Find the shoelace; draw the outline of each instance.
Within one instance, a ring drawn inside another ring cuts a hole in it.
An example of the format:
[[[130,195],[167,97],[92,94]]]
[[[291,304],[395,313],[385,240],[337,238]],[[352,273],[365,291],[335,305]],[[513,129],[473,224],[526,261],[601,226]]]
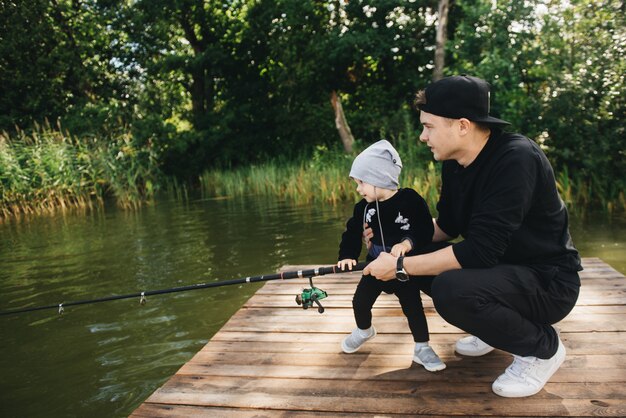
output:
[[[535,365],[537,359],[534,357],[528,357],[514,356],[514,360],[512,364],[506,369],[506,373],[517,379],[521,379],[525,377],[530,369]]]
[[[417,354],[421,361],[428,363],[432,363],[441,361],[439,359],[432,349],[432,348],[428,347],[426,348],[421,349],[415,354]]]
[[[473,336],[473,337],[470,344],[474,346],[477,350],[479,348],[480,342],[478,341],[480,341],[478,337]]]

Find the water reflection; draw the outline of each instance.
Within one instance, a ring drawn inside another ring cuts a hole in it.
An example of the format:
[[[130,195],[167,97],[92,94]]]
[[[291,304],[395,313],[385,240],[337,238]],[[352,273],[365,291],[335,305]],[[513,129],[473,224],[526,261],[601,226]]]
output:
[[[572,217],[570,229],[575,245],[583,257],[596,257],[600,258],[617,270],[626,275],[626,214],[610,216],[604,213],[587,213],[582,216]]]
[[[342,208],[321,206],[294,207],[281,202],[249,199],[233,201],[162,202],[139,212],[124,212],[113,209],[84,216],[62,215],[0,225],[0,309],[45,305],[241,277],[272,272],[285,263],[333,263],[345,215]],[[125,300],[66,308],[66,313],[61,317],[53,310],[0,318],[2,335],[0,365],[4,376],[12,376],[0,383],[0,416],[126,416],[200,349],[208,340],[260,285],[251,284],[150,297],[146,306],[139,306],[139,300]]]
[[[112,208],[87,215],[46,217],[0,225],[0,310],[42,305],[236,278],[272,272],[284,264],[318,264],[334,262],[344,222],[351,214],[351,205],[335,207],[325,205],[295,206],[272,200],[251,198],[234,200],[197,200],[185,203],[163,201],[137,212],[123,212]],[[53,310],[0,318],[0,365],[3,375],[0,385],[0,416],[93,417],[126,416],[200,349],[208,340],[260,285],[252,284],[149,297],[146,306],[140,306],[139,300],[125,300],[67,308],[62,317]],[[583,256],[599,256],[626,273],[624,250],[624,219],[609,220],[601,216],[572,222],[572,235]]]

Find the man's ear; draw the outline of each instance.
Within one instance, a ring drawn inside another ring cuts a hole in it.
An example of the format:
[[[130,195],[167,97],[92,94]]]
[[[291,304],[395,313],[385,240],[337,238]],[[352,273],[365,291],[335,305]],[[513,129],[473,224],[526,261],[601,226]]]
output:
[[[468,134],[471,128],[471,126],[472,122],[466,118],[462,118],[458,120],[458,125],[459,133],[461,136],[466,135]]]

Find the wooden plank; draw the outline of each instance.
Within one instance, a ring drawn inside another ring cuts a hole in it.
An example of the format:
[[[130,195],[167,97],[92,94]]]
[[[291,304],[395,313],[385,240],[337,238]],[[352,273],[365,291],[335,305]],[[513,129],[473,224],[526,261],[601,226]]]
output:
[[[438,397],[459,397],[479,399],[485,399],[484,385],[472,385],[450,388],[448,382],[444,381],[433,382],[425,387],[421,382],[411,381],[399,381],[373,380],[364,385],[362,381],[349,381],[326,379],[317,379],[312,382],[305,379],[293,379],[288,381],[288,388],[285,388],[285,379],[270,378],[253,380],[242,378],[221,379],[210,376],[197,376],[175,375],[167,385],[160,389],[151,400],[158,401],[160,396],[166,393],[172,393],[180,390],[190,393],[200,393],[213,392],[219,394],[238,390],[241,394],[264,392],[270,394],[288,392],[295,396],[309,396],[316,395],[321,397],[334,396],[338,394],[348,397],[356,398],[360,397],[385,398],[391,395],[398,396],[410,397],[418,393],[423,396],[429,392],[442,394]],[[573,383],[554,383],[550,382],[546,390],[536,394],[536,399],[548,399],[554,396],[573,399],[601,398],[608,398],[619,397],[622,393],[621,389],[613,384],[603,382],[584,385]]]
[[[421,386],[415,393],[403,397],[393,393],[382,399],[365,396],[351,397],[338,395],[322,397],[315,392],[305,396],[298,396],[282,392],[270,394],[264,391],[242,394],[234,392],[222,393],[206,392],[200,393],[176,391],[162,394],[158,403],[207,406],[293,410],[346,413],[409,414],[414,415],[431,414],[454,415],[493,415],[495,411],[502,411],[509,416],[525,415],[540,416],[586,416],[595,415],[623,417],[626,413],[626,400],[620,399],[603,400],[601,406],[586,399],[561,398],[557,395],[550,398],[532,397],[521,400],[498,398],[493,394],[484,393],[482,397],[473,399],[452,394],[443,387],[437,387],[438,391],[430,390],[432,384],[428,383]]]
[[[310,287],[308,280],[302,279],[297,280],[279,281],[268,282],[255,293],[257,294],[264,295],[285,295],[296,294],[303,288]],[[596,276],[585,278],[581,277],[581,285],[582,289],[591,289],[595,290],[614,289],[623,290],[623,276],[617,273],[600,277]],[[314,281],[315,286],[319,287],[325,290],[329,293],[336,294],[352,295],[360,278],[356,278],[339,282],[331,282],[324,278],[319,278]],[[426,294],[422,297],[429,298]]]
[[[343,333],[351,332],[355,325],[354,320],[351,316],[321,315],[312,309],[308,317],[295,314],[291,316],[282,315],[279,322],[273,315],[264,316],[259,314],[253,309],[245,309],[236,313],[229,322],[229,328],[233,331],[245,331],[308,333],[336,332]],[[566,328],[571,332],[626,332],[626,313],[620,314],[594,314],[594,321],[585,321],[585,315],[572,313],[557,325]],[[400,333],[406,330],[408,325],[405,318],[399,315],[385,316],[374,315],[372,322],[379,333]],[[449,324],[439,316],[429,315],[427,321],[431,333],[448,332],[457,332],[462,333],[463,331]],[[311,318],[314,314],[317,318]]]
[[[582,305],[615,305],[622,306],[626,297],[626,289],[622,283],[621,287],[610,286],[604,289],[600,288],[596,289],[591,286],[582,286],[577,304]],[[301,292],[301,288],[295,288],[291,290],[283,288],[282,292],[257,293],[248,300],[243,307],[264,307],[268,308],[277,307],[283,307],[290,308],[295,306],[295,295]],[[328,289],[321,286],[321,284],[316,284],[329,293],[329,297],[323,300],[324,306],[335,307],[352,307],[352,302],[353,292],[335,293]],[[391,307],[398,306],[398,302],[395,295],[382,294],[376,302],[375,307]],[[422,295],[422,301],[425,306],[433,306],[430,298],[426,295]]]
[[[491,383],[511,361],[510,354],[497,350],[485,356],[476,358],[460,356],[454,352],[454,342],[465,333],[441,320],[426,294],[422,298],[431,333],[431,343],[448,366],[447,370],[432,374],[412,362],[413,341],[395,296],[382,294],[374,308],[374,322],[379,334],[358,352],[348,355],[341,352],[340,342],[355,325],[351,305],[352,294],[361,274],[334,275],[316,279],[316,284],[329,292],[330,296],[322,302],[328,309],[321,316],[315,309],[303,310],[295,304],[294,297],[309,281],[276,281],[266,283],[213,337],[207,345],[132,414],[136,417],[213,417],[292,417],[469,416],[626,416],[626,279],[599,259],[584,259],[581,293],[577,305],[566,319],[557,324],[568,353],[566,361],[541,392],[531,398],[513,399],[500,398],[491,392]],[[284,270],[307,269],[311,266],[285,266]]]
[[[308,320],[325,322],[328,321],[341,321],[353,319],[354,316],[352,308],[342,308],[326,309],[324,313],[320,315],[315,308],[306,310],[300,308],[295,310],[293,306],[290,308],[280,308],[268,309],[256,307],[246,307],[240,310],[236,313],[237,317],[243,320],[255,320],[260,321],[281,319],[287,321],[301,321]],[[583,320],[585,315],[591,315],[596,316],[610,320],[613,319],[620,321],[626,313],[626,309],[622,306],[614,305],[578,305],[567,315],[575,320]],[[405,318],[399,305],[395,307],[375,307],[373,314],[373,318]],[[425,314],[429,319],[438,317],[438,315],[433,307],[424,307]],[[560,322],[555,325],[558,327],[564,322]]]
[[[162,417],[179,418],[193,417],[200,418],[213,418],[217,417],[222,418],[304,418],[335,417],[339,418],[348,417],[381,418],[388,417],[401,418],[415,415],[395,414],[382,415],[377,413],[324,412],[320,411],[285,410],[269,409],[239,408],[228,408],[181,405],[175,405],[152,403],[146,402],[138,408],[132,416],[135,417],[149,417],[158,418]],[[424,414],[419,417],[428,418],[445,418],[448,416],[440,415],[436,415]],[[532,418],[530,417],[518,417],[521,418]]]
[[[529,409],[524,409],[529,405],[528,400],[503,399],[487,392],[479,385],[459,385],[451,388],[447,382],[381,381],[371,381],[366,385],[358,381],[319,380],[312,383],[304,379],[291,379],[287,385],[284,379],[265,379],[261,380],[238,379],[224,380],[211,377],[200,377],[176,376],[169,387],[164,387],[151,399],[155,402],[166,403],[190,403],[208,406],[219,405],[235,391],[241,395],[235,400],[229,398],[228,403],[238,402],[241,407],[261,406],[275,408],[279,405],[258,405],[258,397],[273,399],[284,397],[296,402],[303,408],[319,409],[316,405],[323,405],[327,410],[332,408],[338,413],[345,411],[331,401],[341,396],[341,404],[351,403],[350,410],[360,409],[363,414],[366,407],[369,414],[373,409],[378,413],[392,413],[380,405],[393,398],[393,414],[402,413],[415,413],[415,405],[431,402],[440,405],[437,409],[438,413],[455,414],[453,408],[446,410],[445,405],[457,402],[461,399],[464,407],[471,406],[464,412],[468,414],[484,411],[505,409],[520,415],[531,413],[549,415],[561,413],[560,406],[555,412],[555,405],[548,405],[556,399],[567,399],[566,405],[582,415],[596,413],[602,410],[602,414],[617,416],[623,412],[624,402],[598,401],[598,399],[617,398],[622,394],[618,387],[605,383],[583,385],[577,384],[561,384],[549,383],[546,388],[534,397]],[[363,400],[368,400],[371,404],[363,405]],[[178,397],[181,392],[185,394],[183,399]],[[570,400],[581,400],[574,403]]]
[[[227,350],[249,352],[273,350],[275,352],[301,352],[324,353],[336,353],[345,334],[316,334],[313,339],[310,335],[301,334],[221,331],[215,335],[203,351],[220,351]],[[602,354],[607,355],[625,353],[624,343],[626,339],[626,333],[562,333],[561,337],[567,348],[568,355]],[[393,334],[380,334],[366,345],[368,352],[375,354],[388,353],[390,343],[395,347],[394,352],[403,353],[410,353],[414,346],[411,334]],[[438,334],[431,339],[431,344],[437,352],[443,355],[446,353],[453,354],[453,347],[460,334]]]
[[[575,306],[570,314],[582,314],[586,315],[605,314],[622,314],[626,311],[622,305],[584,305],[580,304]],[[310,310],[298,309],[293,310],[294,305],[287,307],[274,307],[271,311],[278,315],[301,316],[304,318],[318,313],[316,309],[308,309]],[[375,309],[374,313],[378,316],[404,316],[398,303],[396,302],[388,306],[379,306],[375,303]],[[352,317],[353,313],[352,306],[344,306],[325,310],[325,315],[342,316],[347,316]],[[438,315],[435,310],[434,306],[424,303],[424,311],[427,316],[431,316]],[[245,306],[240,310],[262,308],[262,306]]]
[[[439,381],[454,382],[460,384],[471,382],[481,382],[490,384],[499,376],[510,363],[511,359],[500,362],[500,368],[487,368],[458,367],[446,369],[448,372],[432,373],[426,372],[421,366],[411,363],[410,358],[406,359],[406,366],[402,368],[387,366],[371,366],[367,358],[360,357],[366,364],[357,368],[353,366],[322,368],[309,363],[297,365],[253,364],[244,367],[240,364],[235,365],[227,364],[207,364],[190,361],[179,370],[177,374],[202,376],[243,377],[253,379],[270,377],[275,378],[293,379],[304,378],[313,380],[311,375],[318,379],[359,380],[371,381],[376,380],[406,380],[422,382],[434,382]],[[594,370],[584,369],[561,369],[552,377],[551,382],[590,383],[612,382],[621,384],[626,382],[626,373],[625,369],[603,368]]]
[[[311,412],[295,410],[276,410],[241,408],[205,407],[201,406],[179,405],[152,403],[146,402],[139,407],[131,416],[138,418],[186,418],[190,417],[203,418],[292,418],[347,417],[382,417],[378,414],[348,413],[340,413],[334,412],[330,413],[315,411],[317,412]],[[425,416],[423,417],[444,418],[441,416],[433,416]]]
[[[311,334],[244,332],[232,331],[228,327],[224,327],[211,338],[211,342],[216,341],[240,341],[263,342],[299,342],[303,346],[310,343],[339,343],[345,334],[327,333],[315,334],[313,339]],[[622,332],[606,333],[571,333],[561,329],[561,339],[569,342],[568,347],[571,345],[577,345],[588,346],[594,348],[608,346],[613,342],[622,343],[626,340],[626,333]],[[395,334],[391,333],[379,334],[368,345],[377,343],[384,344],[399,344],[408,343],[413,340],[409,332],[405,332]],[[453,345],[459,337],[459,334],[449,334],[444,333],[436,335],[436,339],[443,344]],[[626,344],[622,344],[623,352],[626,352]],[[431,343],[435,343],[434,339]]]
[[[202,351],[187,363],[191,365],[201,365],[205,364],[245,366],[256,365],[269,366],[267,365],[281,366],[321,364],[325,367],[346,367],[350,368],[361,367],[365,361],[367,367],[388,367],[397,369],[411,367],[412,355],[412,349],[398,355],[395,349],[393,354],[377,354],[367,351],[350,354],[342,354],[338,346],[336,352],[330,353],[270,352],[246,352],[243,356],[241,351],[216,352]],[[568,355],[560,369],[592,369],[596,371],[602,369],[623,369],[622,373],[626,373],[626,354],[612,355]],[[477,358],[456,356],[448,352],[440,354],[445,362],[457,368],[466,368],[495,369],[499,372],[508,366],[512,360],[511,356],[503,352],[498,352],[487,357]]]

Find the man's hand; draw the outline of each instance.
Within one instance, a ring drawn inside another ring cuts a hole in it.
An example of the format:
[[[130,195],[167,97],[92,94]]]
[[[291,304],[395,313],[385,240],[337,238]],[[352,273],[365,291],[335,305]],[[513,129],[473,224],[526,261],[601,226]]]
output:
[[[337,264],[337,267],[344,271],[347,269],[346,268],[351,271],[353,266],[357,265],[357,261],[353,259],[342,259],[344,260],[340,260]]]
[[[363,275],[371,275],[378,279],[383,281],[387,281],[396,278],[396,270],[397,258],[388,253],[381,253],[376,260],[367,265],[363,271]]]
[[[412,246],[410,241],[409,240],[405,240],[393,246],[390,253],[395,257],[403,256],[404,255],[412,249]]]
[[[371,240],[374,234],[372,228],[366,223],[364,223],[363,228],[363,239],[368,250],[368,252],[372,245]]]

